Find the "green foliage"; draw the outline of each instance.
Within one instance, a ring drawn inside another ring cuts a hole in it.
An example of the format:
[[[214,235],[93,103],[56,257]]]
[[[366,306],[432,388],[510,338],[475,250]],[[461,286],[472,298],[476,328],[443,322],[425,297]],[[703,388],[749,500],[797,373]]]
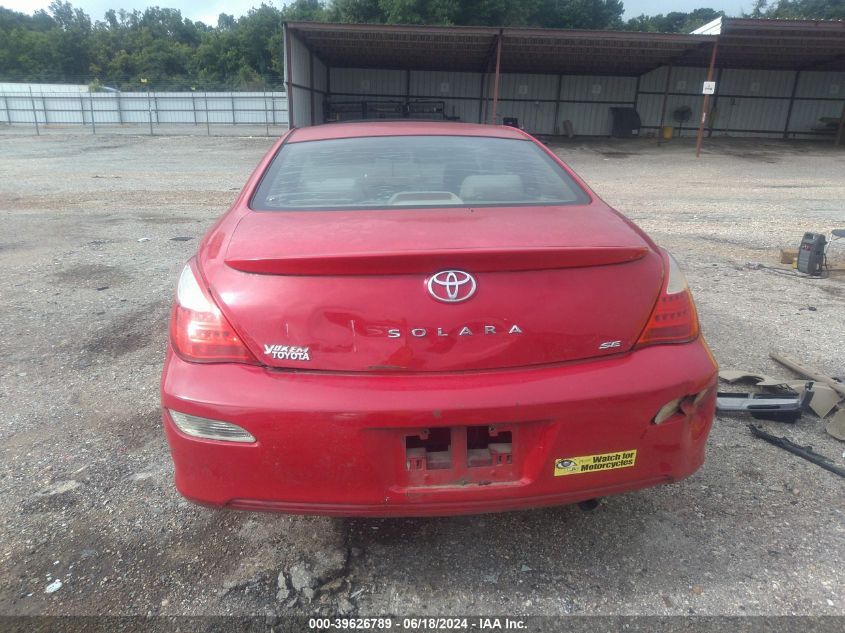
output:
[[[671,33],[689,33],[721,16],[725,16],[725,12],[707,8],[700,8],[688,13],[680,12],[671,12],[665,15],[661,14],[653,16],[642,15],[631,19],[625,25],[626,30],[637,31]]]
[[[334,0],[326,12],[329,19],[340,22],[447,25],[502,26],[523,26],[557,28],[600,29],[618,28],[622,25],[621,18],[623,7],[621,0],[392,0]]]
[[[66,1],[54,0],[47,9],[28,15],[0,7],[0,80],[15,81],[87,83],[120,88],[187,89],[277,88],[282,85],[284,72],[282,24],[284,20],[404,24],[515,26],[587,29],[621,29],[662,32],[689,32],[723,14],[710,8],[652,16],[640,16],[622,23],[622,0],[326,0],[296,0],[279,9],[264,3],[240,17],[220,13],[215,26],[185,19],[177,9],[152,7],[142,11],[107,10],[102,20],[92,21],[89,16]],[[751,15],[758,17],[826,19],[845,19],[845,0],[756,0]]]
[[[790,19],[837,20],[845,19],[845,0],[780,0],[769,2],[765,0],[756,0],[750,17]]]
[[[108,10],[101,21],[92,22],[90,17],[67,2],[54,1],[47,10],[29,16],[0,7],[0,80],[15,81],[86,83],[121,88],[184,89],[277,88],[282,85],[283,68],[282,21],[309,15],[323,20],[324,7],[314,0],[298,0],[282,11],[264,3],[238,19],[221,13],[216,27],[184,18],[178,9],[153,7],[140,11]]]

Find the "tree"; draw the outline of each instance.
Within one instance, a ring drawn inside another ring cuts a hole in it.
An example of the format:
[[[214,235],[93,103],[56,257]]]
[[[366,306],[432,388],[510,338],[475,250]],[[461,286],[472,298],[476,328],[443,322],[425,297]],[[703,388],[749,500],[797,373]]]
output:
[[[780,0],[770,3],[765,0],[757,0],[750,16],[755,17],[786,19],[840,20],[845,18],[845,0]]]
[[[328,21],[329,17],[328,12],[325,5],[318,0],[298,0],[286,5],[282,10],[282,15],[285,20],[294,21]]]
[[[642,15],[628,20],[625,26],[626,30],[652,32],[675,33],[689,33],[721,16],[725,16],[724,12],[708,8],[700,8],[688,13],[680,12],[671,12],[665,15],[661,14],[650,16]]]

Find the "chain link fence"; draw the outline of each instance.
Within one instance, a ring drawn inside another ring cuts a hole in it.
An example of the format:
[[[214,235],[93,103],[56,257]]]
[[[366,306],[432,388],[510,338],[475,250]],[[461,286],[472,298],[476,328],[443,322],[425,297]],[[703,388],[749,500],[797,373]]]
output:
[[[83,131],[92,133],[164,134],[241,135],[278,135],[288,127],[288,104],[285,91],[235,91],[223,92],[189,91],[126,91],[40,90],[34,85],[15,90],[0,90],[0,130],[24,134],[75,133]]]

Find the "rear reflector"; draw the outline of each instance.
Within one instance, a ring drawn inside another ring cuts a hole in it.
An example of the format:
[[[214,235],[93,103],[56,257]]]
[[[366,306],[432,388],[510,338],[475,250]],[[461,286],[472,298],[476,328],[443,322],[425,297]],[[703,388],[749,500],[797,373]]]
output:
[[[169,410],[170,416],[174,423],[180,431],[190,436],[206,439],[232,442],[251,443],[255,442],[255,438],[243,428],[231,423],[191,415],[175,411]]]
[[[663,288],[647,324],[639,339],[636,348],[655,344],[680,343],[692,341],[699,336],[699,324],[695,307],[686,279],[678,264],[668,252],[663,251],[665,265],[667,272]]]

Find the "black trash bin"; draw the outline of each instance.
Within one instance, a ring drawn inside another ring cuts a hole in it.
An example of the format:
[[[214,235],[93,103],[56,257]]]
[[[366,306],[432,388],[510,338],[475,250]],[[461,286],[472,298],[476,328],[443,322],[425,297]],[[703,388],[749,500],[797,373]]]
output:
[[[631,138],[639,135],[641,124],[641,120],[636,110],[633,108],[612,107],[610,110],[613,118],[611,136],[615,138]]]

